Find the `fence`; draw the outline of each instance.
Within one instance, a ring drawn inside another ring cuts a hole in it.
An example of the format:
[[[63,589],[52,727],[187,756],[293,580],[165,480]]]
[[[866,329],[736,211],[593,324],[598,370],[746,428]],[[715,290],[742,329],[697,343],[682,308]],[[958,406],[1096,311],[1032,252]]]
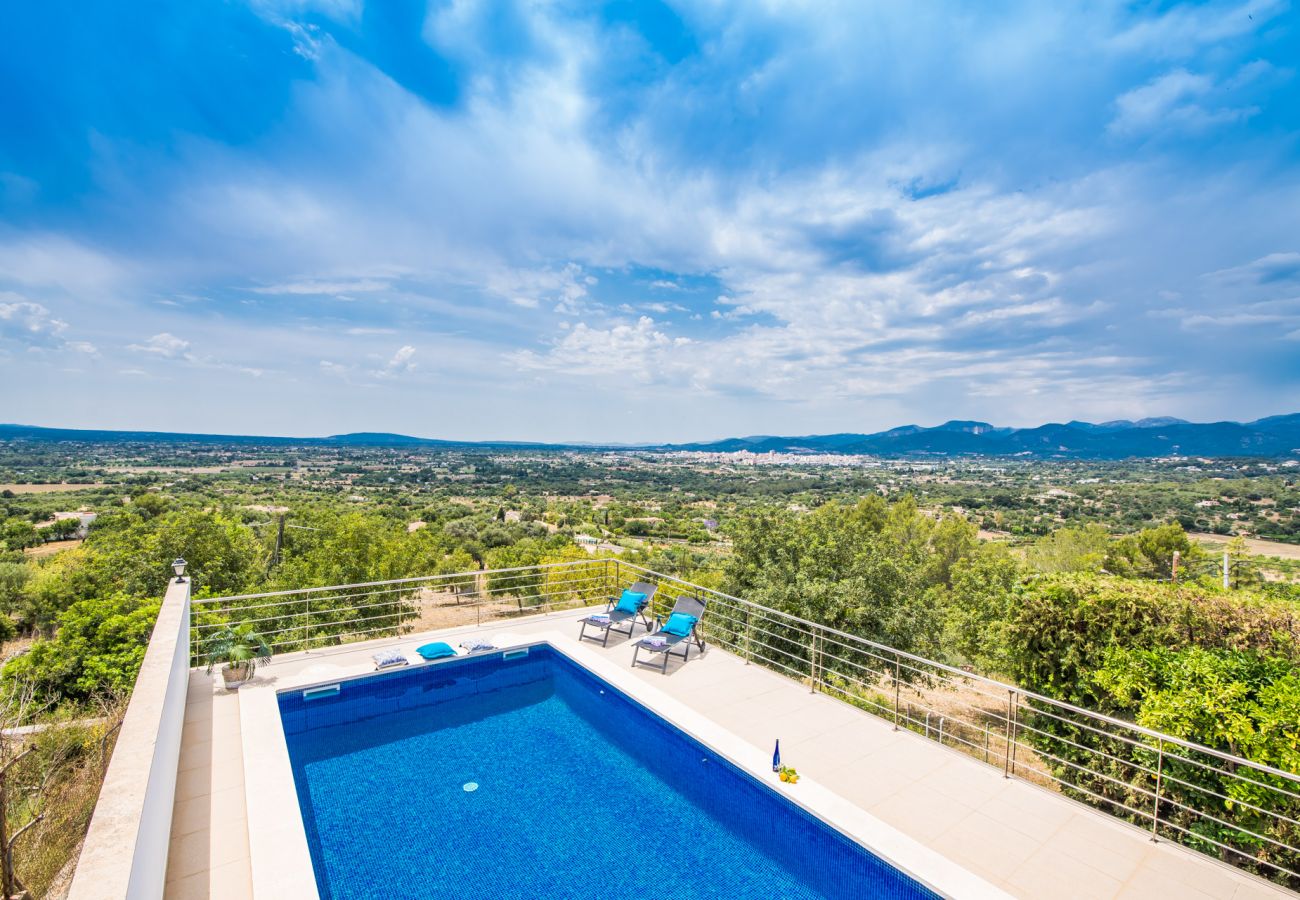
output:
[[[265,635],[277,653],[454,625],[484,625],[522,615],[583,607],[606,599],[637,580],[658,583],[651,613],[663,618],[678,595],[692,595],[709,605],[701,626],[708,643],[805,683],[811,691],[829,694],[1000,769],[1006,777],[1032,781],[1148,829],[1153,838],[1169,839],[1297,889],[1300,882],[1300,775],[1167,735],[927,659],[615,558],[194,601],[194,645],[229,623],[250,623]]]

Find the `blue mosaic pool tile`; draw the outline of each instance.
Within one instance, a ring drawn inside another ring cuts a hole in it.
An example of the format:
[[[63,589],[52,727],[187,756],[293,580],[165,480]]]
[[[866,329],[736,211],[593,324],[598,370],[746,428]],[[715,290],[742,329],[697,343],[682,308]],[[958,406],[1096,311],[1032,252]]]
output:
[[[300,801],[321,896],[352,900],[449,891],[466,898],[613,898],[669,895],[675,898],[746,898],[930,900],[934,894],[602,681],[546,647],[534,647],[526,659],[504,661],[498,656],[465,659],[343,682],[337,696],[307,701],[299,690],[279,697]]]

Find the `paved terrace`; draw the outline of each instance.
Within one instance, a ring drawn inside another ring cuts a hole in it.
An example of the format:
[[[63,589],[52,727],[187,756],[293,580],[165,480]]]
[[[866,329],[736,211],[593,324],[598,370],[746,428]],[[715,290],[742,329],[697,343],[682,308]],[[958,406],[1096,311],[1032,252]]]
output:
[[[1190,900],[1262,900],[1296,895],[1168,842],[1152,843],[1148,833],[1027,782],[1005,779],[999,770],[880,719],[719,649],[712,648],[703,656],[670,663],[668,674],[639,666],[635,675],[765,751],[779,736],[784,761],[867,812],[1015,896],[1030,898],[1186,898]],[[257,742],[257,735],[241,735],[239,694],[224,691],[219,675],[207,676],[201,669],[190,672],[164,894],[170,900],[252,897],[244,776],[244,741]],[[267,683],[307,676],[324,680],[372,672],[371,654],[379,647],[397,646],[409,651],[433,638],[457,644],[461,635],[506,633],[519,637],[557,629],[576,642],[581,611],[568,611],[472,628],[455,628],[276,657],[257,677]],[[605,649],[589,640],[583,646],[627,667],[632,645],[625,636]]]

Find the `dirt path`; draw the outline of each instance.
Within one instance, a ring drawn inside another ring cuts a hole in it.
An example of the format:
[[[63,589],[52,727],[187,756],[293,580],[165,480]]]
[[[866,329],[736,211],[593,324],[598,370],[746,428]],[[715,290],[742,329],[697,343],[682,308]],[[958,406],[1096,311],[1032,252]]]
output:
[[[1258,555],[1275,557],[1292,560],[1300,560],[1300,544],[1292,544],[1254,538],[1245,538],[1246,546],[1250,553]],[[1189,532],[1188,537],[1197,542],[1221,546],[1225,546],[1235,538],[1233,536],[1204,533]]]
[[[8,484],[0,484],[0,492],[9,491],[15,494],[38,494],[79,491],[105,487],[106,483],[56,484],[22,484],[10,483]]]

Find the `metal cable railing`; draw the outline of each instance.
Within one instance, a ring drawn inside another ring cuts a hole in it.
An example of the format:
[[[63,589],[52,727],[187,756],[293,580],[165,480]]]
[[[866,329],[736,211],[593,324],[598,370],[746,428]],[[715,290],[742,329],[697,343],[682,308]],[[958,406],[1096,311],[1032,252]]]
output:
[[[193,645],[197,648],[218,629],[243,622],[256,628],[279,653],[454,626],[484,625],[517,617],[593,605],[639,580],[659,584],[650,613],[663,618],[678,595],[688,594],[708,602],[701,633],[711,644],[887,720],[999,768],[1005,776],[1035,783],[1146,828],[1153,838],[1166,838],[1300,889],[1300,775],[1168,735],[928,659],[618,559],[595,559],[193,601]]]

